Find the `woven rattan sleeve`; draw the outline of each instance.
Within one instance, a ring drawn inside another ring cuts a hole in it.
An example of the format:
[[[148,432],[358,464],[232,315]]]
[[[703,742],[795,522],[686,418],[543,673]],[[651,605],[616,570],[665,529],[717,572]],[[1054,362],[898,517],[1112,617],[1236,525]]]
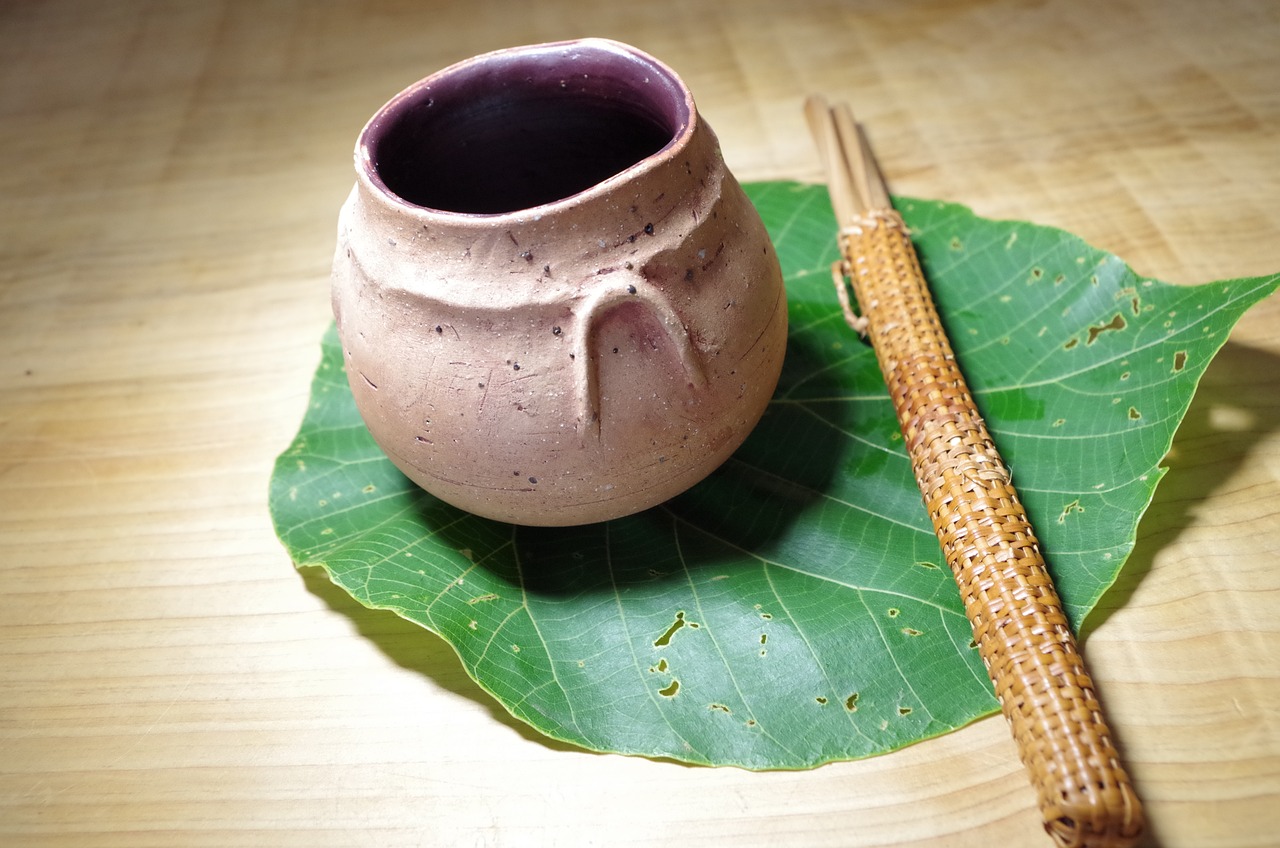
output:
[[[1040,549],[1006,469],[970,396],[930,296],[906,228],[895,211],[873,211],[841,233],[850,278],[897,411],[917,482],[963,599],[981,655],[1038,796],[1046,828],[1060,846],[1127,846],[1135,843],[1144,829],[1141,806],[1119,759],[1059,599],[1050,580]]]

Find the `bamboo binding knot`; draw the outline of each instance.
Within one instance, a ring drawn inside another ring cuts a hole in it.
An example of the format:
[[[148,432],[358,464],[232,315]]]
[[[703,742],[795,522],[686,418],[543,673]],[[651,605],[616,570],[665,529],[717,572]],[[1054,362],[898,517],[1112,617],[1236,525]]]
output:
[[[841,237],[863,236],[866,232],[875,230],[881,227],[896,230],[907,236],[911,235],[911,231],[899,213],[894,209],[871,209],[865,211],[858,217],[840,227],[838,232]]]

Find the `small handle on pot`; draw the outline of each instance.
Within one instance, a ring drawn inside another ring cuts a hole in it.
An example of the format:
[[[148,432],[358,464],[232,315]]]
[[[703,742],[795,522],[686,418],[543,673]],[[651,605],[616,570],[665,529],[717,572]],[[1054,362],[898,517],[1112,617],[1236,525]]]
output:
[[[575,381],[579,419],[583,422],[583,436],[593,432],[598,439],[600,432],[599,365],[592,353],[596,327],[601,319],[614,309],[626,304],[639,303],[659,322],[672,345],[690,383],[694,388],[703,388],[707,380],[698,352],[694,346],[688,329],[662,292],[637,277],[625,287],[612,287],[592,293],[581,307],[580,330],[574,343]]]

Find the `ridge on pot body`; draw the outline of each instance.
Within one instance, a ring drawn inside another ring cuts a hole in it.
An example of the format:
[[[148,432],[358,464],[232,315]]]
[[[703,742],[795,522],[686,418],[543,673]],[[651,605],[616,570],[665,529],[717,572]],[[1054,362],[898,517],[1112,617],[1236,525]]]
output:
[[[654,506],[692,486],[725,461],[758,422],[777,384],[786,341],[786,300],[776,254],[759,217],[723,162],[715,135],[698,117],[691,95],[672,71],[640,51],[615,42],[592,39],[497,51],[449,67],[401,92],[371,119],[356,143],[356,186],[341,211],[332,280],[333,305],[354,400],[374,440],[406,475],[433,495],[475,514],[523,525],[570,525],[606,520]]]

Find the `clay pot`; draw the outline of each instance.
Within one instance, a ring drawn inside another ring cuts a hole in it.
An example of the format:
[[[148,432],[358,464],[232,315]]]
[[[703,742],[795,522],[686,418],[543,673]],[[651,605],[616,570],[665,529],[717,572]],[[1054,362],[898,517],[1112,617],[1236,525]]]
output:
[[[402,471],[431,494],[475,514],[526,525],[570,525],[614,518],[658,504],[696,483],[723,462],[755,426],[776,386],[786,343],[786,302],[777,257],[756,212],[724,165],[713,131],[699,119],[690,92],[670,69],[630,46],[595,39],[510,49],[472,58],[412,85],[375,113],[355,146],[357,183],[341,212],[332,283],[333,304],[354,399],[374,439]]]

